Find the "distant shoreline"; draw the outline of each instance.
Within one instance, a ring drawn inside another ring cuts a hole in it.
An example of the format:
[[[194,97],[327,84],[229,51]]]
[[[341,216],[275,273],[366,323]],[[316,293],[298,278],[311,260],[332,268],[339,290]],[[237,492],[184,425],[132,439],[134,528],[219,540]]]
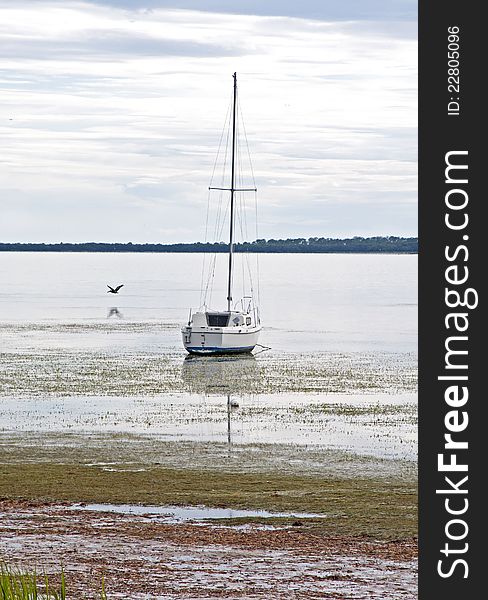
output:
[[[261,240],[235,244],[234,251],[239,252],[266,253],[328,253],[335,254],[339,253],[412,254],[418,254],[418,238],[404,238],[391,236],[366,238],[358,237],[342,239],[322,238],[301,238],[281,240]],[[84,243],[0,243],[0,252],[91,252],[106,253],[110,252],[155,253],[223,253],[228,252],[228,243],[201,243],[151,244],[91,242]]]

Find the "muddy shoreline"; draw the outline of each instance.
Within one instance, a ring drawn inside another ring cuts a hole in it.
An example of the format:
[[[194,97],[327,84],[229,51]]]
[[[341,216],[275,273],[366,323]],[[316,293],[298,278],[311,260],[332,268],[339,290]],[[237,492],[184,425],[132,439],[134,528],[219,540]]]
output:
[[[146,516],[89,511],[73,512],[69,506],[35,501],[1,500],[0,505],[0,558],[16,565],[28,564],[50,573],[57,573],[63,567],[74,598],[96,599],[102,575],[110,598],[153,599],[204,598],[271,598],[278,600],[288,598],[325,598],[347,600],[373,597],[378,600],[414,599],[416,595],[416,565],[417,545],[416,538],[382,541],[360,536],[331,536],[302,522],[265,529],[258,523],[239,524],[207,522],[170,524],[154,522]]]

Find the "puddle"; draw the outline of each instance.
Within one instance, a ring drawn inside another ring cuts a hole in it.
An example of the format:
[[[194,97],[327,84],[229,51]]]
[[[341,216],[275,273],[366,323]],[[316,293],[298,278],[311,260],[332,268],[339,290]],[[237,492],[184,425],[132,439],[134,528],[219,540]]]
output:
[[[283,517],[304,518],[322,518],[326,516],[322,514],[307,513],[271,512],[263,510],[241,510],[226,508],[214,508],[202,506],[187,506],[183,507],[175,506],[157,506],[122,504],[118,505],[112,504],[75,504],[69,508],[75,510],[105,512],[110,512],[122,514],[136,515],[153,518],[155,517],[169,523],[175,523],[189,521],[197,521],[213,519],[257,518],[274,518]]]

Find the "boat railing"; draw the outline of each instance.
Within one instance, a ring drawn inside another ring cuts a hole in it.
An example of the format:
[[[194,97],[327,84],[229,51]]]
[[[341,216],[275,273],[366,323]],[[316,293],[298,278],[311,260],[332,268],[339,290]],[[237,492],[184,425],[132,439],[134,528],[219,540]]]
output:
[[[254,304],[254,300],[252,296],[243,296],[242,298],[237,301],[234,305],[234,309],[237,311],[240,304],[240,310],[243,312],[250,313],[255,308]],[[247,307],[245,305],[245,301],[248,300]]]

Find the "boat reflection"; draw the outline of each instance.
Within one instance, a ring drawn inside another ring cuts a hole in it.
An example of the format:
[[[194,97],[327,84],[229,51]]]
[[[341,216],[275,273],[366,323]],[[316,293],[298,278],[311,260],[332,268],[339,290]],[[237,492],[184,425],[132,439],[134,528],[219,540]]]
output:
[[[231,435],[231,414],[233,410],[238,409],[239,405],[237,401],[232,399],[230,394],[227,394],[227,441],[230,449],[232,444]]]
[[[216,394],[230,394],[239,395],[256,393],[259,388],[261,376],[261,367],[253,355],[218,356],[209,356],[201,357],[188,355],[183,362],[181,374],[183,383],[189,392],[193,393]]]
[[[260,367],[253,355],[219,356],[209,356],[201,357],[188,355],[183,362],[181,375],[188,392],[205,395],[218,395],[227,398],[227,442],[230,450],[232,443],[232,414],[239,409],[239,403],[245,394],[251,394],[255,391],[260,375]]]

